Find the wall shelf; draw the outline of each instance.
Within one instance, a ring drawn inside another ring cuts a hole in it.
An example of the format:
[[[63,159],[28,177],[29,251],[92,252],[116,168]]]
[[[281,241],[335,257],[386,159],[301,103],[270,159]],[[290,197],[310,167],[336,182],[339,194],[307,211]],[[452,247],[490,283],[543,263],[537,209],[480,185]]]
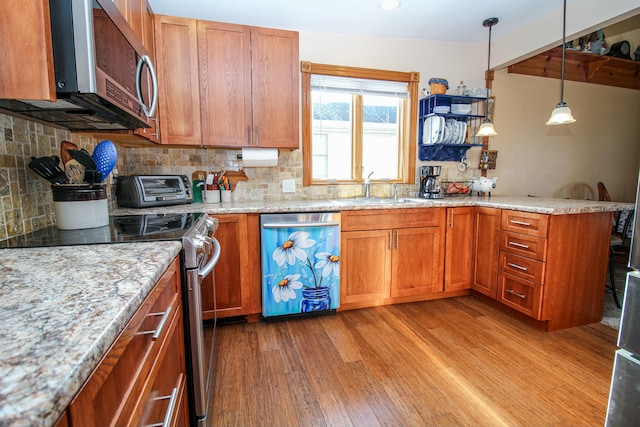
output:
[[[420,160],[456,161],[460,161],[461,159],[466,157],[466,151],[470,148],[483,145],[481,144],[433,144],[429,145],[419,144],[419,151],[418,155]]]
[[[615,57],[599,55],[570,49],[565,49],[565,80],[612,86],[640,90],[640,62]],[[559,79],[561,78],[561,64],[562,50],[560,46],[532,57],[508,67],[508,72],[512,73]]]
[[[466,157],[467,150],[473,147],[482,146],[481,139],[475,136],[478,128],[485,117],[484,108],[486,98],[478,97],[437,94],[421,99],[419,104],[418,153],[419,159],[423,161],[459,161]],[[434,143],[429,142],[423,145],[425,119],[435,116],[440,116],[447,120],[462,121],[466,123],[466,135],[462,143],[452,143],[451,140]],[[451,107],[452,104],[466,104],[470,106],[469,114],[437,113],[436,107]]]

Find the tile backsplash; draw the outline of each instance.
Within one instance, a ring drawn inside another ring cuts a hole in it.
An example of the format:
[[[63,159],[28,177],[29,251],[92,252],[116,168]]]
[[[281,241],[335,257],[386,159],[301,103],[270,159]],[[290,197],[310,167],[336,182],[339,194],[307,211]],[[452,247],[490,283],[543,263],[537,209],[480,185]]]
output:
[[[60,141],[67,140],[75,143],[81,148],[91,149],[96,143],[95,139],[77,134],[61,129],[6,115],[0,113],[0,203],[2,207],[2,214],[0,218],[0,240],[13,236],[22,234],[54,224],[55,220],[50,184],[30,170],[28,165],[32,157],[60,155]]]
[[[114,139],[118,150],[118,160],[114,174],[126,175],[137,174],[182,174],[190,177],[196,171],[243,170],[248,179],[238,182],[232,194],[233,201],[278,201],[340,198],[361,196],[363,192],[362,185],[327,185],[302,187],[302,150],[280,151],[277,167],[248,168],[242,170],[242,164],[238,157],[240,149],[171,148],[159,146],[123,146]],[[49,126],[0,113],[0,201],[2,208],[0,219],[0,240],[56,224],[50,185],[27,167],[32,157],[59,155],[60,142],[64,140],[70,141],[91,152],[99,140],[92,137]],[[443,179],[463,180],[475,172],[471,171],[462,176],[456,171],[456,162],[443,163]],[[371,195],[375,197],[390,197],[392,193],[391,184],[375,183],[371,185]],[[399,197],[415,197],[418,185],[399,185]],[[296,185],[296,193],[283,193],[281,181],[294,178]],[[109,185],[108,192],[111,210],[116,207],[114,187]]]

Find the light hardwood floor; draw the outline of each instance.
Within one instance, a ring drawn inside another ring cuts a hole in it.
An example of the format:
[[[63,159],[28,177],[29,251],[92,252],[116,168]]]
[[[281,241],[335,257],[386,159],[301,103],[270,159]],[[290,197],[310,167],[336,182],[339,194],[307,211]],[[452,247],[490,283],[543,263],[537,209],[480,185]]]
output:
[[[218,328],[218,361],[210,426],[603,426],[605,417],[617,332],[598,323],[550,333],[542,332],[472,297],[455,298],[347,311],[328,316],[272,322],[225,325]]]

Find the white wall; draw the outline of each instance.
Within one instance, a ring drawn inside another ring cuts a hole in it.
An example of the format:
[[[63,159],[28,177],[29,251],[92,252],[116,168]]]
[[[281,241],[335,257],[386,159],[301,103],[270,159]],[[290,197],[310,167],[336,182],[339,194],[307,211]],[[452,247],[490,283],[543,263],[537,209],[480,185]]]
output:
[[[390,70],[406,72],[416,71],[420,72],[421,78],[420,88],[428,87],[427,81],[432,77],[447,78],[451,90],[455,90],[460,80],[464,80],[467,87],[484,87],[484,71],[486,67],[486,49],[482,49],[483,44],[468,44],[411,39],[393,38],[325,33],[300,32],[300,60],[318,63]]]
[[[500,177],[495,194],[518,195],[534,195],[542,197],[554,197],[587,198],[590,187],[592,196],[597,198],[596,182],[601,181],[605,183],[613,200],[634,202],[640,162],[640,91],[593,84],[566,81],[565,86],[565,99],[577,121],[573,124],[560,126],[545,126],[546,122],[560,97],[560,80],[509,74],[504,69],[495,73],[494,90],[497,99],[494,122],[498,135],[490,139],[490,149],[499,150],[497,168],[488,175]]]

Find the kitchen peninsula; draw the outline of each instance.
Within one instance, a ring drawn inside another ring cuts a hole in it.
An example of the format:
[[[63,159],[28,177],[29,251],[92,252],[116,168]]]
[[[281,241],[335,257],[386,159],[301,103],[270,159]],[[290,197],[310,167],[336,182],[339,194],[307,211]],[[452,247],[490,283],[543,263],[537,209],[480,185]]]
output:
[[[18,425],[26,420],[30,425],[53,425],[68,405],[151,288],[181,249],[177,242],[85,246],[61,248],[2,249],[0,294],[2,298],[0,317],[6,329],[0,337],[0,345],[5,350],[0,357],[0,394],[4,403],[0,411],[0,424]],[[546,257],[543,262],[549,277],[535,288],[546,292],[539,297],[541,305],[536,312],[526,314],[533,319],[543,316],[556,317],[563,307],[546,302],[548,292],[554,301],[575,297],[581,302],[570,307],[585,305],[602,306],[611,211],[633,209],[633,204],[625,203],[517,197],[462,197],[439,200],[403,199],[381,199],[362,202],[358,199],[210,204],[194,204],[132,211],[138,213],[206,212],[222,218],[226,215],[256,216],[260,213],[314,211],[340,211],[352,214],[390,212],[410,214],[412,209],[440,209],[473,208],[477,214],[488,210],[538,216],[548,222],[546,236],[533,238],[545,240]],[[597,280],[596,301],[589,303],[583,293],[554,296],[557,278],[549,276],[550,270],[566,279],[552,259],[560,251],[567,259],[559,259],[568,266],[577,259],[588,257],[584,247],[585,237],[572,234],[588,225],[595,218],[593,236],[585,240],[599,248],[601,259],[586,272],[567,270],[572,275],[563,288],[581,288],[570,284],[583,284],[583,277],[587,272]],[[482,293],[471,283],[471,288],[427,296],[423,299]],[[513,304],[522,298],[509,294],[513,298],[501,302],[499,293],[492,296],[515,313],[525,313]],[[519,277],[501,269],[500,274],[523,286]],[[498,269],[499,247],[495,246],[490,261]],[[21,328],[33,331],[33,336],[24,340]],[[127,214],[132,210],[118,209],[110,214]],[[442,234],[446,235],[447,222],[438,225]],[[563,313],[559,328],[569,327]],[[495,233],[513,233],[500,228],[499,220]],[[349,269],[349,259],[343,258],[343,270]],[[38,269],[33,268],[33,259],[40,260]],[[258,228],[248,230],[248,234],[258,234]],[[566,249],[576,246],[570,254]],[[528,239],[531,234],[521,233]]]

